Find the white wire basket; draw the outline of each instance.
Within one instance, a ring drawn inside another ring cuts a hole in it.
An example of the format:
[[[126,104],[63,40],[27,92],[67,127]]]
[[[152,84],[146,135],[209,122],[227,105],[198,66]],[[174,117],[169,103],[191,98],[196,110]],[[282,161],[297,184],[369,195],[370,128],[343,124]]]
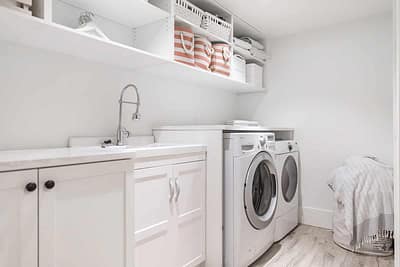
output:
[[[232,29],[232,25],[229,23],[208,12],[204,12],[203,18],[200,26],[216,36],[220,37],[228,42],[229,42],[231,34]]]
[[[193,4],[185,0],[175,0],[175,11],[176,15],[185,20],[199,27],[202,21],[202,18],[205,12]]]

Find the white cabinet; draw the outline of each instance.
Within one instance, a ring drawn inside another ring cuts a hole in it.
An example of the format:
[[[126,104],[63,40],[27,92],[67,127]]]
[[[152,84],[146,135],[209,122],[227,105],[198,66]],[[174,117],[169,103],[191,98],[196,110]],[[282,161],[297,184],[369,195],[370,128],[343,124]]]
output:
[[[136,244],[135,253],[135,266],[158,267],[158,266],[169,267],[174,267],[174,258],[170,250],[170,245],[174,242],[172,229],[173,221],[173,216],[172,211],[173,207],[172,203],[173,194],[171,194],[173,186],[172,181],[172,168],[168,166],[166,167],[160,167],[137,170],[134,172],[135,182],[135,210],[134,214],[135,226],[135,240]]]
[[[134,183],[129,174],[129,168],[133,169],[133,163],[129,160],[116,161],[49,168],[45,168],[37,170],[0,173],[0,266],[21,267],[85,267],[89,266],[104,267],[133,267],[133,206],[133,198],[130,183]]]
[[[25,267],[37,267],[38,259],[37,261],[38,241],[37,233],[38,219],[38,201],[37,178],[37,170],[24,171],[0,173],[0,266]]]
[[[132,203],[126,199],[131,195],[125,190],[127,162],[121,161],[40,169],[39,174],[39,214],[40,218],[39,233],[40,248],[39,253],[39,267],[85,267],[89,266],[106,267],[131,267],[129,254],[131,244],[128,239],[131,225],[129,212],[133,209],[126,209],[125,203]]]
[[[184,163],[158,167],[135,170],[135,238],[136,242],[135,255],[135,266],[156,267],[161,266],[166,267],[197,266],[205,260],[205,161],[197,161],[199,162]]]
[[[205,260],[205,186],[205,162],[197,162],[178,165],[174,166],[173,171],[176,189],[175,206],[176,221],[175,225],[177,233],[176,237],[175,262],[175,266],[196,266]]]

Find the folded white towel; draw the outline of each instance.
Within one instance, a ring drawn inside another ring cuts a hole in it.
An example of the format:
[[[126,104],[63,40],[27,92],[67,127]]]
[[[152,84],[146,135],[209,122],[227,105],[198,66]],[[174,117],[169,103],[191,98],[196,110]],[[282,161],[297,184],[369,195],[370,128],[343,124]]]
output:
[[[247,42],[236,37],[234,37],[233,42],[235,46],[242,48],[246,50],[250,50],[252,48],[251,44]]]
[[[237,120],[233,120],[225,122],[225,125],[240,126],[254,127],[258,127],[260,126],[258,122],[256,121]]]
[[[263,45],[259,42],[249,37],[242,37],[241,40],[242,40],[250,44],[251,44],[251,46],[260,50],[264,50],[265,49],[264,45]]]
[[[267,59],[267,55],[265,51],[257,49],[258,48],[251,48],[250,51],[251,55],[263,61],[266,61]]]

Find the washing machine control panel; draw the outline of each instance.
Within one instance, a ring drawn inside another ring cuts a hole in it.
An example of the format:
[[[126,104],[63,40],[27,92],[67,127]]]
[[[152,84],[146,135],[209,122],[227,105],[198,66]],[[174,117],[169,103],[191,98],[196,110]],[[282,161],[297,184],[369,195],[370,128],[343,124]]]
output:
[[[275,141],[275,135],[273,134],[263,134],[259,136],[259,149],[270,150],[274,150],[275,146],[274,147]]]
[[[260,136],[259,141],[260,145],[263,147],[264,147],[267,141],[267,140],[266,136]]]

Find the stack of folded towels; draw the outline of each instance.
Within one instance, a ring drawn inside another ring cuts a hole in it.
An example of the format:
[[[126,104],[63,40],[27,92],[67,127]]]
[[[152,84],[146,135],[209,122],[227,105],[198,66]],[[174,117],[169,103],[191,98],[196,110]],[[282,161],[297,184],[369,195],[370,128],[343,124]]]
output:
[[[267,61],[267,55],[265,51],[264,52],[265,47],[259,42],[249,37],[244,37],[240,38],[234,37],[234,45],[243,49],[247,50],[253,56],[263,61]]]

